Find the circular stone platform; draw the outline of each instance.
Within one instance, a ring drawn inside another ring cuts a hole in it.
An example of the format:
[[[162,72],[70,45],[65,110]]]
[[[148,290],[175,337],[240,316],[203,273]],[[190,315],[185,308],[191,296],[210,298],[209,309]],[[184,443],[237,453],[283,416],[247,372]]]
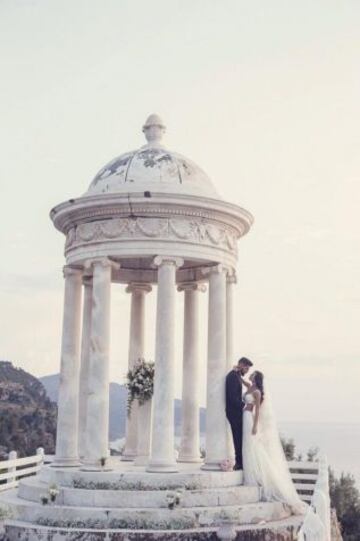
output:
[[[221,525],[231,520],[240,533],[260,529],[264,532],[282,529],[288,533],[280,539],[290,540],[300,524],[298,519],[286,522],[290,517],[290,511],[279,502],[262,502],[259,488],[242,486],[242,472],[214,472],[201,470],[199,465],[181,465],[178,473],[156,475],[146,472],[144,468],[111,459],[112,471],[87,472],[76,468],[57,468],[45,466],[38,476],[22,479],[17,491],[8,491],[1,496],[1,502],[10,506],[13,511],[13,520],[6,522],[7,539],[47,540],[74,539],[110,539],[115,541],[155,539],[204,540],[218,539],[217,534]],[[43,497],[49,494],[49,488],[55,485],[58,491],[55,502],[42,503]],[[266,537],[266,539],[277,539],[277,537]],[[238,539],[245,539],[242,534]]]

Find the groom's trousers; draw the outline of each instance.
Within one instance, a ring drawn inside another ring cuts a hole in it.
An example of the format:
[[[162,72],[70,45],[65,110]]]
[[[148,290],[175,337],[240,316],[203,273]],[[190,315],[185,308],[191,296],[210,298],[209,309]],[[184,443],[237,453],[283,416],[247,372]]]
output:
[[[235,450],[235,454],[236,464],[242,469],[243,465],[242,454],[242,440],[243,418],[241,411],[240,416],[238,411],[235,413],[227,411],[226,415],[231,427],[234,445]]]

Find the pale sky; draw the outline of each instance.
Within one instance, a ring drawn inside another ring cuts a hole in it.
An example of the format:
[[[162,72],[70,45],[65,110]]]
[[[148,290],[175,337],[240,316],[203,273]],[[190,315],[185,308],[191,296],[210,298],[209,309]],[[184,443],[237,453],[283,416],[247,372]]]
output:
[[[119,0],[0,0],[0,183],[1,187],[0,356],[39,376],[59,371],[63,288],[62,268],[64,238],[54,228],[47,214],[54,205],[83,193],[99,169],[114,157],[143,144],[142,124],[149,113],[160,113],[168,127],[164,144],[196,161],[208,173],[223,197],[250,210],[256,221],[250,233],[241,240],[236,297],[236,355],[247,355],[270,377],[280,420],[357,421],[360,408],[360,349],[359,338],[360,316],[360,150],[360,4],[358,0],[249,1],[185,0],[124,1]],[[119,285],[113,287],[111,368],[112,380],[121,381],[126,371],[129,317],[129,297]],[[155,292],[149,296],[147,357],[153,359]],[[182,299],[179,293],[177,338],[178,394],[181,382],[181,335]],[[206,295],[201,307],[204,324],[201,361],[205,383]]]

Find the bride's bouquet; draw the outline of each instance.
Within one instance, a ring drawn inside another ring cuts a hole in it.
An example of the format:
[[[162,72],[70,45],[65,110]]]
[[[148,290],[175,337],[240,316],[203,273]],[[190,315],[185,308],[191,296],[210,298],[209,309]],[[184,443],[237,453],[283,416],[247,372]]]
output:
[[[128,415],[130,417],[132,405],[134,400],[138,400],[139,404],[142,405],[153,397],[154,375],[155,371],[153,362],[147,362],[143,359],[138,359],[134,366],[127,374],[127,380],[125,385],[128,391],[127,408]]]

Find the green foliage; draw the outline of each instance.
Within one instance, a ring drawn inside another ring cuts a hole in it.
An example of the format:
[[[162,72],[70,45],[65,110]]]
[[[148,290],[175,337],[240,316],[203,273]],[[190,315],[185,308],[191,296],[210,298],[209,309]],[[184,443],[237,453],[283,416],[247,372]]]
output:
[[[44,447],[46,453],[50,454],[54,453],[55,445],[57,405],[50,401],[42,384],[34,377],[23,370],[15,367],[9,362],[0,360],[0,458],[6,458],[9,451],[16,450],[19,457],[34,455],[38,447]]]
[[[319,448],[317,447],[311,447],[307,452],[307,461],[312,462],[314,462],[316,459],[319,452]]]
[[[196,528],[198,525],[195,518],[190,517],[181,517],[177,518],[153,520],[139,517],[131,517],[120,519],[112,519],[108,520],[104,519],[97,519],[77,520],[61,519],[57,520],[45,517],[38,517],[37,524],[44,526],[48,526],[60,528],[72,528],[77,530],[82,529],[130,529],[141,530],[145,529],[162,530],[182,530]]]
[[[133,491],[151,491],[155,489],[151,485],[147,485],[141,481],[132,482],[121,479],[112,482],[106,481],[88,481],[82,478],[74,478],[72,486],[77,489],[96,490],[110,490]],[[166,491],[170,490],[174,491],[187,490],[197,490],[201,488],[199,484],[195,481],[191,482],[177,483],[169,483],[157,486],[157,490],[162,491]]]
[[[0,521],[2,521],[13,518],[13,513],[9,506],[4,506],[2,503],[0,506]]]
[[[287,460],[289,461],[293,461],[296,459],[295,456],[295,451],[296,447],[294,442],[293,439],[288,439],[288,440],[283,437],[281,439],[282,446]]]
[[[336,510],[337,516],[341,524],[343,539],[345,541],[359,541],[360,535],[360,494],[358,489],[357,489],[354,477],[350,474],[341,473],[340,479],[336,477],[331,469],[329,471],[330,496],[332,505]]]
[[[301,453],[296,454],[296,446],[293,439],[287,439],[281,436],[281,442],[287,461],[300,461],[304,458]],[[319,451],[319,447],[312,447],[307,451],[306,456],[306,460],[310,462],[316,461]]]

